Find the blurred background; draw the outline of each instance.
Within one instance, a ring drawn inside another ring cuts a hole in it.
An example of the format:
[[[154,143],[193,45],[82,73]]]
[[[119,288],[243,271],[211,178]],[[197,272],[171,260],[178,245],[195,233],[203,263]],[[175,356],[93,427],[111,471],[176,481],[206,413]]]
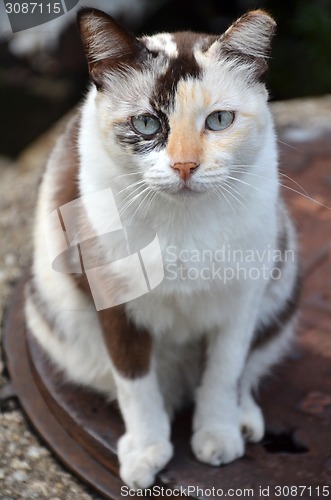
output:
[[[90,6],[106,10],[137,35],[156,32],[187,29],[212,33],[221,33],[238,17],[250,9],[263,8],[273,15],[279,26],[274,42],[268,82],[271,100],[282,100],[297,97],[327,94],[331,92],[331,0],[288,0],[284,2],[277,0],[258,1],[253,0],[92,0],[83,0],[77,6]],[[73,106],[82,99],[87,87],[87,75],[86,66],[75,22],[75,9],[60,18],[40,27],[12,34],[5,11],[0,7],[0,101],[1,109],[0,132],[0,155],[14,158],[30,143]]]

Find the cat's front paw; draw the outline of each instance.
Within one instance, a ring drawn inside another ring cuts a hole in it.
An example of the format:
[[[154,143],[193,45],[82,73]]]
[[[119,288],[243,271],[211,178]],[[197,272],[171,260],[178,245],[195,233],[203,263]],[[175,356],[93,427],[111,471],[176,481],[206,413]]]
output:
[[[201,429],[194,433],[191,443],[194,454],[199,461],[215,466],[229,463],[244,455],[244,441],[240,432],[236,426],[227,426],[215,430]]]
[[[118,456],[120,464],[120,475],[123,481],[132,489],[142,489],[150,487],[155,481],[155,477],[158,472],[163,469],[171,458],[173,453],[173,448],[170,442],[166,440],[161,440],[149,443],[148,445],[142,446],[137,444],[130,434],[126,434],[118,441]]]
[[[260,408],[255,402],[251,402],[250,404],[243,407],[241,411],[242,412],[240,421],[241,429],[243,436],[246,440],[250,442],[255,443],[259,441],[263,438],[265,431],[265,427],[264,420],[262,412]]]

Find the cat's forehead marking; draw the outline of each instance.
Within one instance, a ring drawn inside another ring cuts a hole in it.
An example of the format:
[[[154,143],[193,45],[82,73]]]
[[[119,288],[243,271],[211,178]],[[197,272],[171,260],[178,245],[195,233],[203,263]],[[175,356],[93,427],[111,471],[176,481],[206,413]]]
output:
[[[161,33],[156,35],[144,38],[145,43],[148,49],[152,51],[160,52],[164,52],[168,57],[178,57],[178,50],[172,34],[168,33]]]
[[[155,85],[155,90],[152,101],[159,108],[168,110],[173,107],[178,82],[181,80],[196,79],[200,77],[202,73],[202,69],[195,56],[195,51],[196,47],[205,47],[210,45],[211,37],[190,32],[178,32],[171,35],[177,49],[177,56],[169,58],[166,69],[158,78]]]

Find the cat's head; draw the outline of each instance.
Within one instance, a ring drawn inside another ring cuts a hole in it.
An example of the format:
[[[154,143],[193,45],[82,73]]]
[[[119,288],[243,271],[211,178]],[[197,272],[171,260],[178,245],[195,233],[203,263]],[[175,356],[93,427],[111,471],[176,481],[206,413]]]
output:
[[[195,196],[199,193],[212,193],[229,180],[231,169],[240,169],[255,162],[264,143],[270,122],[267,106],[267,94],[264,83],[271,38],[275,29],[275,23],[269,15],[262,11],[249,12],[233,24],[224,34],[217,36],[187,32],[165,33],[138,38],[128,32],[109,16],[97,10],[86,9],[79,12],[79,26],[87,57],[91,79],[97,88],[95,101],[98,117],[98,130],[103,144],[110,157],[120,163],[127,172],[137,172],[142,181],[141,185],[173,197]]]

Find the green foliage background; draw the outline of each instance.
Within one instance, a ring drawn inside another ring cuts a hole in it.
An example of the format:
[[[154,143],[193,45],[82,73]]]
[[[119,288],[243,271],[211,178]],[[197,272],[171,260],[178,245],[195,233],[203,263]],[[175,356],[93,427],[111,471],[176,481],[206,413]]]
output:
[[[278,32],[274,42],[272,59],[270,71],[269,84],[273,97],[279,99],[331,93],[331,2],[323,0],[311,1],[292,1],[284,3],[280,1],[266,2],[266,6],[278,21]]]

